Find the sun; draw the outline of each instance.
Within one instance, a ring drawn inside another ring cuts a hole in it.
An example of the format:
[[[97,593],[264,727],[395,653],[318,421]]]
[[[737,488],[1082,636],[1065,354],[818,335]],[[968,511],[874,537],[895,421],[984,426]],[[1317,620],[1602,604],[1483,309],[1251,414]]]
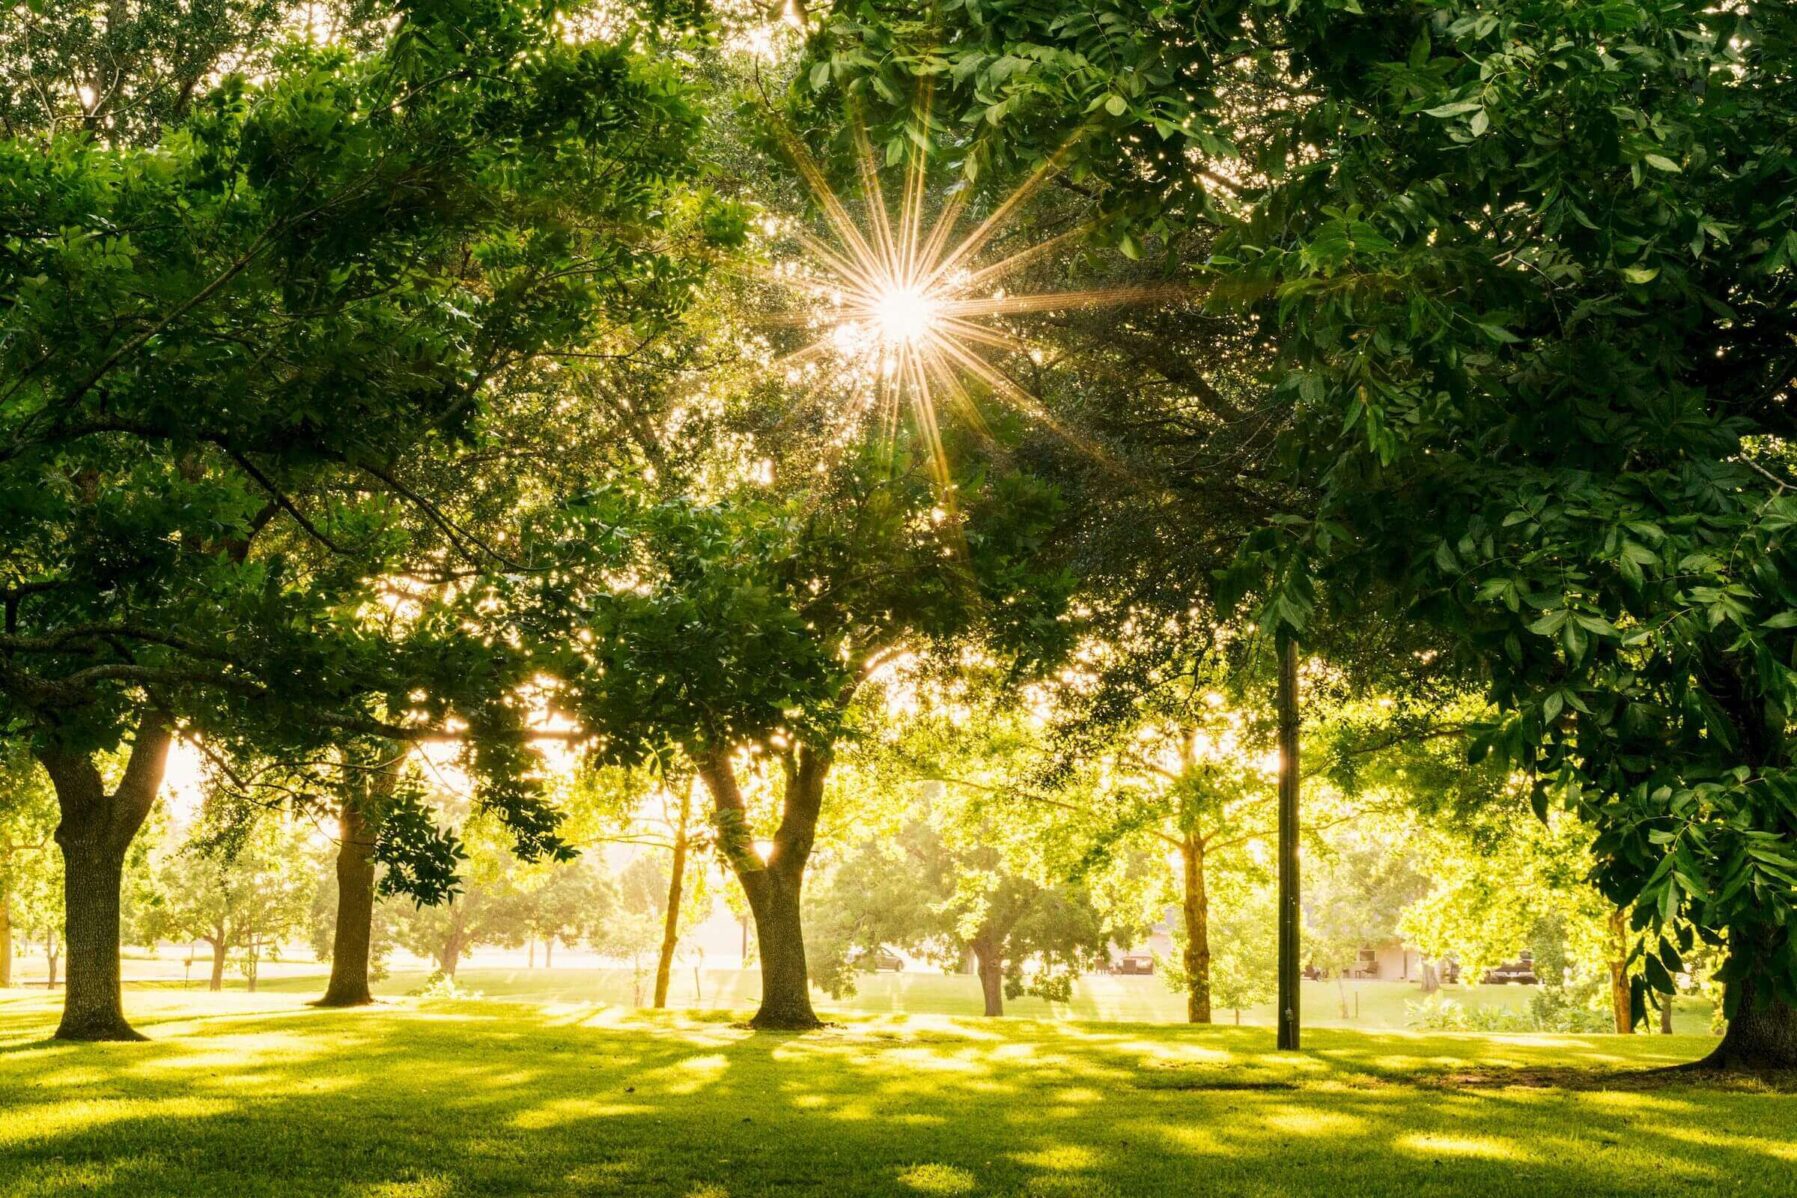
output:
[[[937,320],[937,301],[921,287],[889,284],[873,298],[873,323],[883,341],[890,346],[912,345],[924,341],[932,332]]]
[[[788,224],[803,253],[771,277],[807,292],[813,302],[794,319],[819,333],[812,342],[778,361],[795,382],[821,358],[834,357],[843,368],[820,376],[865,380],[866,409],[888,427],[900,408],[907,408],[926,443],[938,481],[948,487],[937,411],[945,406],[978,432],[986,427],[975,395],[990,396],[1077,442],[1002,364],[1043,358],[1016,317],[1065,310],[1186,298],[1187,287],[1150,285],[1045,293],[1012,293],[1005,284],[1010,275],[1091,234],[1094,223],[1078,223],[990,263],[982,253],[1034,194],[1060,171],[1064,155],[1078,139],[1078,134],[966,230],[962,221],[975,190],[965,185],[933,197],[927,184],[925,149],[911,146],[896,211],[889,209],[875,154],[859,118],[848,122],[857,157],[860,213],[852,213],[800,139],[777,117],[775,132],[817,202],[829,235],[813,235],[800,220]],[[927,91],[921,127],[929,128]]]

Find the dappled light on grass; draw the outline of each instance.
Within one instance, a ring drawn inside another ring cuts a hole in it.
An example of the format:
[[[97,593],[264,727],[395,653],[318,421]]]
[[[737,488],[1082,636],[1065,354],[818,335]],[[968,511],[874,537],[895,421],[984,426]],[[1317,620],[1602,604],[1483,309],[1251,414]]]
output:
[[[1492,1160],[1520,1160],[1534,1159],[1533,1155],[1524,1151],[1513,1142],[1486,1137],[1460,1135],[1414,1134],[1399,1137],[1392,1143],[1399,1151],[1430,1157],[1475,1157]]]
[[[144,999],[162,1029],[153,1043],[76,1050],[41,1041],[54,1009],[41,995],[0,1004],[0,1198],[86,1192],[129,1198],[174,1194],[421,1193],[444,1187],[458,1198],[531,1192],[666,1196],[973,1194],[1011,1196],[1237,1192],[1337,1195],[1343,1176],[1364,1177],[1367,1194],[1414,1191],[1390,1165],[1393,1146],[1443,1192],[1657,1193],[1668,1184],[1731,1185],[1731,1193],[1788,1194],[1791,1096],[1768,1090],[1712,1089],[1673,1077],[1651,1090],[1597,1088],[1633,1076],[1616,1070],[1701,1051],[1701,1040],[1496,1038],[1315,1032],[1313,1054],[1274,1055],[1267,1030],[861,1016],[806,1035],[756,1035],[717,1018],[475,1002],[403,1003],[348,1013],[310,1012],[291,994],[244,1003],[168,993]],[[1589,1055],[1584,1088],[1456,1086],[1454,1076],[1564,1069],[1569,1053]],[[255,1161],[280,1161],[279,1177],[258,1173]]]

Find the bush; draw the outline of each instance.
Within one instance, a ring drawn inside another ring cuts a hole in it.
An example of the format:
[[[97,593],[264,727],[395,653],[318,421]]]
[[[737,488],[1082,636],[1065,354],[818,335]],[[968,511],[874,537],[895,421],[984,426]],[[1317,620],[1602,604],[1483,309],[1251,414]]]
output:
[[[1505,1007],[1472,1007],[1439,993],[1419,1002],[1406,1003],[1406,1021],[1408,1026],[1422,1030],[1491,1032],[1598,1033],[1612,1030],[1608,1014],[1581,1004],[1578,995],[1565,988],[1543,986],[1531,999],[1527,1010],[1516,1010]]]
[[[482,993],[460,986],[453,977],[438,971],[432,974],[421,987],[407,992],[409,996],[431,1000],[479,999]]]

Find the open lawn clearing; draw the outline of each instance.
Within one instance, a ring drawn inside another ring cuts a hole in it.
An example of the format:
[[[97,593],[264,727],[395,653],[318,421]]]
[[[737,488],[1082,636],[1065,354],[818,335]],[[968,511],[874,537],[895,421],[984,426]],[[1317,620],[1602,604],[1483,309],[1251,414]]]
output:
[[[533,968],[505,959],[519,954],[491,953],[465,962],[458,973],[458,985],[484,998],[541,1003],[635,1006],[645,1003],[652,988],[652,974],[582,963]],[[1029,995],[1006,1001],[1006,1014],[1024,1018],[1183,1023],[1186,999],[1159,977],[1088,974],[1075,980],[1070,1002],[1053,1002]],[[977,977],[914,967],[901,972],[859,974],[856,993],[837,1000],[814,994],[820,1009],[846,1014],[981,1015],[981,994]],[[1416,982],[1373,980],[1303,981],[1301,988],[1307,1026],[1391,1030],[1409,1026],[1408,1007],[1425,998]],[[738,1011],[755,1006],[762,985],[758,969],[679,967],[674,970],[669,1004],[676,1009]],[[183,984],[182,961],[166,952],[157,958],[135,955],[124,962],[128,986],[183,987],[191,994],[205,993],[205,963],[198,964]],[[309,959],[265,964],[259,989],[311,999],[326,988],[326,967]],[[1442,996],[1466,1007],[1526,1010],[1538,988],[1518,985],[1451,985],[1442,988]],[[400,966],[371,987],[378,997],[401,997],[421,989],[432,975],[430,968]],[[1699,1035],[1710,1032],[1711,1004],[1698,995],[1679,999],[1675,1025],[1678,1032]],[[1275,1005],[1269,1001],[1243,1009],[1243,1025],[1272,1027]],[[42,985],[42,960],[22,961],[18,981]],[[244,979],[233,971],[225,981],[227,990],[244,991]],[[1218,1024],[1233,1024],[1234,1012],[1222,1008],[1214,1015]]]
[[[129,1005],[152,1044],[88,1046],[48,1042],[55,1008],[44,996],[9,994],[0,1003],[0,1198],[58,1195],[359,1195],[406,1198],[512,1194],[618,1194],[713,1198],[768,1194],[1014,1195],[1231,1194],[1710,1194],[1790,1195],[1797,1172],[1797,1096],[1760,1082],[1717,1087],[1688,1077],[1641,1079],[1622,1072],[1692,1059],[1714,1042],[1698,1037],[1453,1036],[1315,1030],[1302,1057],[1276,1056],[1268,1030],[866,1015],[809,1035],[752,1034],[718,1018],[488,1002],[394,1003],[371,1010],[319,1013],[290,996],[133,992]]]

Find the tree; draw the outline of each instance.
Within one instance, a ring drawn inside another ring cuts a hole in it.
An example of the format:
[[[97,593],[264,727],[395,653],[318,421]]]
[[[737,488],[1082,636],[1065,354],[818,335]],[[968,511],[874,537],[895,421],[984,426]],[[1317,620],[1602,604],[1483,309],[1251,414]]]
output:
[[[0,32],[0,134],[80,132],[112,144],[148,143],[195,111],[219,76],[270,72],[287,40],[297,36],[322,44],[361,44],[377,33],[382,6],[355,1],[294,4],[291,0],[227,0],[209,5],[152,0],[126,5],[94,0],[41,0],[13,12]]]
[[[633,1001],[636,1006],[643,1006],[644,958],[664,944],[668,917],[669,873],[658,865],[654,857],[637,856],[619,874],[620,902],[608,918],[599,924],[593,935],[593,945],[600,952],[618,959],[629,959],[632,968]],[[651,994],[652,1001],[660,989],[658,956],[656,988]]]
[[[1368,827],[1347,827],[1329,834],[1317,856],[1305,908],[1308,960],[1336,975],[1344,1019],[1349,1016],[1345,978],[1358,968],[1361,949],[1395,938],[1404,908],[1423,893],[1427,885],[1404,841]]]
[[[1212,914],[1210,925],[1214,947],[1210,960],[1210,996],[1214,1006],[1234,1011],[1235,1024],[1240,1025],[1242,1009],[1275,997],[1274,964],[1276,945],[1276,913],[1270,888],[1250,885],[1225,888]]]
[[[544,966],[552,964],[553,948],[558,941],[571,946],[589,938],[611,915],[619,901],[613,884],[594,863],[583,859],[514,871],[489,925],[495,941],[505,944],[528,943],[533,961],[537,942],[544,946]]]
[[[1533,950],[1542,986],[1575,993],[1603,990],[1615,1032],[1631,1031],[1630,991],[1626,975],[1627,941],[1619,932],[1625,918],[1591,884],[1590,832],[1568,812],[1551,812],[1547,822],[1521,818],[1514,810],[1453,826],[1419,827],[1411,840],[1417,847],[1430,890],[1406,908],[1398,925],[1404,936],[1431,958],[1452,957],[1471,980],[1509,960],[1523,947]]]
[[[356,762],[353,770],[347,770],[345,792],[339,800],[337,852],[335,856],[331,937],[326,950],[332,969],[325,992],[317,1002],[320,1007],[351,1007],[373,1003],[369,977],[375,961],[378,836],[405,772],[405,753],[397,752],[386,762]]]
[[[833,994],[853,992],[853,963],[895,945],[954,968],[971,955],[981,986],[985,1016],[1003,1015],[1005,999],[1027,993],[1066,1002],[1075,978],[1103,960],[1112,931],[1080,885],[1039,881],[1009,867],[995,838],[959,837],[920,818],[908,823],[897,837],[864,842],[849,853],[813,902],[818,936],[814,941],[825,964],[819,975]]]
[[[1596,829],[1598,879],[1610,901],[1631,910],[1637,1017],[1649,988],[1664,993],[1694,935],[1728,947],[1730,1030],[1713,1063],[1732,1066],[1797,1062],[1797,954],[1789,930],[1788,726],[1788,487],[1793,153],[1777,134],[1793,120],[1786,72],[1797,25],[1788,5],[1453,3],[1317,3],[1100,7],[1071,17],[1052,4],[909,19],[874,1],[833,10],[827,75],[852,81],[873,74],[889,98],[927,70],[989,145],[962,153],[967,164],[1036,157],[1080,129],[1071,165],[1133,240],[1200,226],[1214,230],[1210,292],[1268,330],[1261,378],[1288,410],[1273,462],[1307,495],[1250,547],[1273,623],[1302,632],[1318,582],[1344,605],[1426,625],[1452,649],[1439,660],[1485,674],[1501,720],[1481,745],[1543,780],[1538,800],[1574,805]],[[1027,53],[1052,37],[1062,54]]]
[[[311,910],[312,880],[302,843],[309,828],[252,811],[233,810],[229,797],[213,793],[202,806],[200,819],[184,842],[152,857],[145,896],[138,901],[136,936],[148,944],[164,939],[204,942],[212,950],[209,990],[221,990],[229,957],[239,952],[250,990],[255,990],[258,966],[264,952],[276,949],[305,926]]]
[[[590,506],[605,531],[579,534],[570,556],[596,545],[595,582],[614,577],[626,563],[643,584],[628,590],[596,590],[583,597],[579,631],[566,639],[591,646],[567,692],[589,727],[604,732],[601,754],[618,761],[679,752],[693,762],[712,799],[716,845],[741,884],[754,912],[764,987],[756,1027],[814,1027],[802,933],[801,891],[837,747],[855,704],[885,663],[904,652],[948,643],[1035,635],[1065,600],[1066,575],[1037,550],[1060,513],[1053,492],[1018,472],[968,477],[955,518],[940,509],[928,462],[909,459],[903,440],[890,450],[862,441],[821,468],[796,474],[783,494],[748,485],[715,504],[677,498],[653,504],[620,492]],[[763,856],[742,777],[750,764],[765,764],[780,777],[780,806]]]
[[[663,923],[656,969],[652,1006],[665,1008],[682,928],[694,926],[709,916],[714,901],[699,854],[710,848],[710,838],[693,809],[699,782],[689,762],[681,757],[652,769],[603,768],[578,771],[563,803],[570,833],[586,843],[622,843],[668,853],[667,869],[655,882],[663,891],[659,902],[642,892],[654,867],[649,859],[637,856],[626,868],[623,878],[632,891],[631,908],[639,913],[654,910]]]
[[[570,43],[552,11],[491,0],[476,19],[409,5],[379,53],[361,57],[340,46],[291,53],[265,82],[225,81],[154,149],[100,147],[82,135],[0,143],[0,222],[16,232],[0,260],[0,289],[11,295],[0,329],[0,519],[10,530],[0,567],[0,726],[29,738],[58,791],[69,908],[70,984],[60,1034],[68,1038],[129,1038],[117,984],[118,877],[124,855],[155,800],[168,747],[177,734],[246,754],[313,760],[348,733],[406,741],[442,733],[453,710],[486,803],[508,814],[525,853],[557,852],[552,817],[533,790],[515,694],[530,667],[473,630],[466,611],[435,610],[389,637],[366,618],[384,579],[488,568],[505,556],[455,521],[431,493],[447,459],[478,446],[490,397],[545,352],[677,304],[692,280],[647,242],[659,196],[683,176],[698,120],[668,66],[619,43]],[[96,754],[128,753],[115,785],[103,779]],[[437,610],[480,600],[471,590],[435,596]]]
[[[0,745],[0,989],[13,985],[14,931],[29,930],[25,910],[28,898],[50,890],[55,818],[54,798],[37,764],[15,747]]]
[[[1186,987],[1188,1022],[1209,1023],[1212,1018],[1212,966],[1211,893],[1216,871],[1240,871],[1251,864],[1244,851],[1251,842],[1266,842],[1272,827],[1268,757],[1271,730],[1227,706],[1224,694],[1215,690],[1193,697],[1189,687],[1180,687],[1178,699],[1164,692],[1151,696],[1143,723],[1129,726],[1122,745],[1099,768],[1108,780],[1097,800],[1103,842],[1142,832],[1179,858],[1176,892],[1182,916],[1182,958],[1177,975]]]

